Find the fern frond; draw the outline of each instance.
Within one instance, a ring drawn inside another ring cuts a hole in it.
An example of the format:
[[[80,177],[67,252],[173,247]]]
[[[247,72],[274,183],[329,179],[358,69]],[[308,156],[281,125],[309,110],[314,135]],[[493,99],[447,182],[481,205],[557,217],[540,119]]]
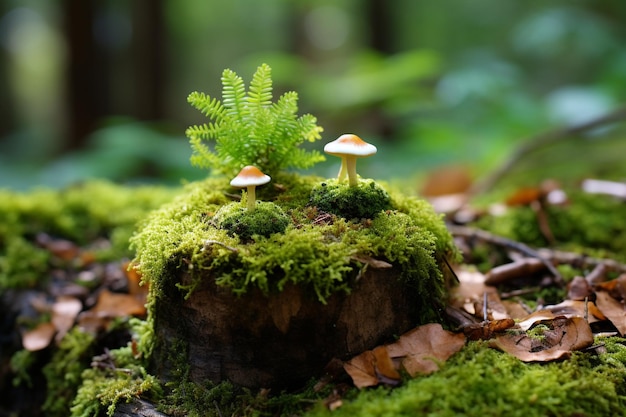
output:
[[[226,114],[239,122],[243,122],[247,117],[248,113],[245,86],[242,78],[238,76],[235,72],[229,69],[224,69],[221,80],[223,85],[222,96],[223,104],[226,109]]]
[[[297,147],[305,141],[314,141],[321,138],[322,127],[317,126],[317,119],[309,114],[297,118],[298,105],[298,95],[294,92],[286,92],[276,102],[272,104],[272,89],[271,68],[263,63],[253,75],[248,93],[241,77],[229,69],[224,70],[222,74],[222,102],[203,93],[194,92],[189,95],[188,102],[211,120],[206,124],[190,126],[186,131],[193,151],[191,158],[192,164],[203,167],[209,167],[215,171],[229,175],[235,175],[244,165],[254,165],[270,176],[285,168],[307,168],[325,159],[319,152],[308,152]],[[215,140],[215,145],[212,150],[204,141]]]
[[[216,98],[211,99],[211,97],[203,93],[197,92],[193,92],[188,96],[187,100],[194,108],[198,109],[201,113],[207,117],[217,120],[223,118],[224,113],[225,109],[221,102]]]
[[[302,133],[305,140],[312,142],[321,139],[321,133],[323,132],[323,128],[317,125],[317,118],[310,114],[304,114],[297,120],[298,128]]]
[[[271,68],[266,64],[262,64],[255,72],[251,81],[248,94],[248,103],[251,108],[257,109],[269,106],[272,104],[272,91],[273,89],[271,75]]]

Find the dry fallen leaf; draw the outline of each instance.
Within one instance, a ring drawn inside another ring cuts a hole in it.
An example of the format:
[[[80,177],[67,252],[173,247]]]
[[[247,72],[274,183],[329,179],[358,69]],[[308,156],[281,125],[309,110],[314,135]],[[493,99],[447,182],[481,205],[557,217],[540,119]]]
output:
[[[545,309],[551,311],[556,316],[575,317],[573,316],[583,317],[587,316],[587,320],[590,324],[598,321],[602,321],[607,319],[593,302],[588,301],[585,306],[585,301],[566,300],[558,304],[544,307]]]
[[[586,279],[580,276],[576,276],[568,285],[568,298],[572,300],[583,300],[589,297],[593,292],[591,287]]]
[[[409,375],[413,376],[419,373],[424,374],[431,373],[439,369],[439,364],[447,359],[462,348],[465,343],[465,335],[461,333],[454,333],[443,329],[441,325],[437,323],[431,323],[416,328],[404,334],[394,343],[387,346],[387,351],[392,359],[400,358],[402,366]]]
[[[479,323],[471,324],[463,327],[463,332],[469,340],[487,340],[493,338],[497,334],[515,326],[515,321],[509,317],[505,319],[486,321]]]
[[[104,289],[100,294],[96,305],[91,309],[80,314],[79,319],[79,324],[83,329],[95,332],[102,328],[106,328],[111,319],[119,317],[138,316],[142,316],[146,314],[146,306],[134,296],[129,294],[115,293]]]
[[[547,328],[539,335],[529,336],[527,332],[501,334],[491,341],[491,346],[510,354],[525,362],[542,362],[560,359],[568,357],[572,351],[579,350],[590,346],[593,342],[593,335],[588,323],[581,317],[564,318],[563,316],[541,322]]]
[[[485,275],[480,272],[462,268],[455,272],[459,280],[459,284],[451,289],[450,300],[450,304],[455,307],[463,309],[472,315],[479,314],[482,310],[476,311],[474,304],[478,301],[482,302],[485,293],[491,294],[498,292],[495,287],[485,285]]]
[[[621,302],[612,297],[607,291],[596,291],[596,304],[598,308],[611,322],[617,329],[622,336],[626,335],[626,306]]]
[[[56,329],[52,323],[46,322],[47,323],[42,323],[30,330],[23,333],[22,338],[22,344],[24,348],[29,351],[36,351],[44,349],[49,346],[54,336]]]
[[[596,288],[602,290],[606,291],[614,298],[619,301],[622,300],[626,300],[626,274],[622,274],[616,279],[598,284]]]
[[[401,381],[401,376],[396,369],[392,360],[389,354],[387,346],[379,346],[374,349],[373,352],[375,359],[375,369],[378,377],[381,382],[387,385],[396,385]]]
[[[59,296],[52,306],[52,323],[57,331],[55,340],[59,342],[72,327],[83,306],[81,301],[74,297],[68,296]]]
[[[363,388],[380,384],[391,385],[396,385],[400,382],[401,378],[387,350],[386,346],[379,346],[372,350],[365,351],[344,364],[345,371],[349,374],[357,388]]]
[[[353,381],[354,385],[358,388],[363,388],[378,385],[380,381],[376,375],[376,371],[374,366],[375,358],[373,352],[368,350],[356,356],[344,364],[345,371],[349,374]]]

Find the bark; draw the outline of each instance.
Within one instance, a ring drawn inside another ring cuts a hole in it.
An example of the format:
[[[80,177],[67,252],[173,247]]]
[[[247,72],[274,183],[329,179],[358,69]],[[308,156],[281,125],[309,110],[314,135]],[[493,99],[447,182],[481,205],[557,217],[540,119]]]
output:
[[[185,300],[179,290],[172,286],[157,304],[155,316],[155,329],[157,340],[153,357],[153,372],[166,380],[173,378],[173,355],[183,355],[190,367],[190,380],[200,383],[209,380],[216,383],[227,380],[239,385],[254,388],[295,389],[313,377],[321,375],[325,366],[334,358],[344,360],[382,343],[391,341],[395,337],[418,324],[415,293],[398,279],[398,272],[394,268],[382,270],[370,269],[364,273],[354,285],[350,294],[340,293],[332,295],[324,305],[303,288],[293,285],[287,286],[282,292],[266,296],[256,290],[237,298],[229,289],[216,286],[214,278],[207,275],[189,299]],[[181,351],[178,341],[185,341],[187,351]],[[182,283],[187,283],[191,277],[184,275],[179,278]]]

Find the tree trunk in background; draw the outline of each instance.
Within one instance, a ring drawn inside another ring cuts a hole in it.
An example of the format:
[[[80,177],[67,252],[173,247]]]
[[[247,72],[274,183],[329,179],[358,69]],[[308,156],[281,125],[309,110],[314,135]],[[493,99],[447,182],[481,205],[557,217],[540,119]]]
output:
[[[71,0],[64,2],[65,32],[68,48],[67,89],[68,111],[68,136],[64,145],[64,150],[68,150],[81,148],[88,134],[92,132],[100,118],[105,114],[108,107],[108,95],[109,87],[106,75],[107,65],[102,49],[95,41],[94,32],[94,25],[96,9],[96,2],[92,0]]]
[[[166,81],[167,56],[166,51],[166,27],[164,21],[162,0],[138,0],[133,3],[133,43],[132,47],[134,64],[133,73],[135,89],[135,107],[133,115],[140,120],[158,120],[164,118],[164,92],[167,88]]]
[[[124,114],[140,120],[158,120],[163,118],[163,92],[166,88],[165,74],[166,62],[164,37],[166,33],[161,0],[139,0],[129,5],[128,12],[131,16],[132,34],[130,49],[115,45],[109,45],[95,34],[97,29],[102,37],[107,37],[106,31],[123,30],[107,19],[106,4],[92,0],[70,0],[65,3],[65,32],[68,48],[67,92],[68,108],[68,136],[62,150],[81,149],[87,138],[106,117]],[[121,78],[128,78],[131,89],[115,88]],[[130,71],[123,65],[125,59],[129,59],[132,67]],[[122,102],[126,105],[122,107],[114,104]]]

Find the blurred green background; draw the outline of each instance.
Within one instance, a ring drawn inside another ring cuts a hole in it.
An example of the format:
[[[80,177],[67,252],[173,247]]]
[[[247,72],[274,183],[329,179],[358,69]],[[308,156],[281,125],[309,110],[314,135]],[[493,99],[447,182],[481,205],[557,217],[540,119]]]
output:
[[[183,132],[187,126],[205,121],[185,100],[194,89],[215,96],[221,96],[220,73],[229,67],[248,81],[257,66],[265,61],[272,67],[276,96],[289,89],[300,93],[300,112],[314,113],[325,130],[318,147],[349,131],[378,146],[379,154],[359,165],[361,176],[418,182],[422,174],[442,165],[466,166],[477,178],[495,168],[525,139],[554,128],[583,123],[619,107],[626,99],[626,0],[432,0],[229,0],[5,0],[0,7],[0,187],[26,189],[36,185],[60,186],[95,176],[125,182],[154,182],[174,184],[207,176],[207,172],[189,166],[190,148]],[[626,138],[625,127],[619,124],[588,132],[524,167],[529,182],[546,175],[555,176],[574,168],[576,176],[625,174]],[[331,158],[313,169],[315,174],[335,176],[339,162]]]

